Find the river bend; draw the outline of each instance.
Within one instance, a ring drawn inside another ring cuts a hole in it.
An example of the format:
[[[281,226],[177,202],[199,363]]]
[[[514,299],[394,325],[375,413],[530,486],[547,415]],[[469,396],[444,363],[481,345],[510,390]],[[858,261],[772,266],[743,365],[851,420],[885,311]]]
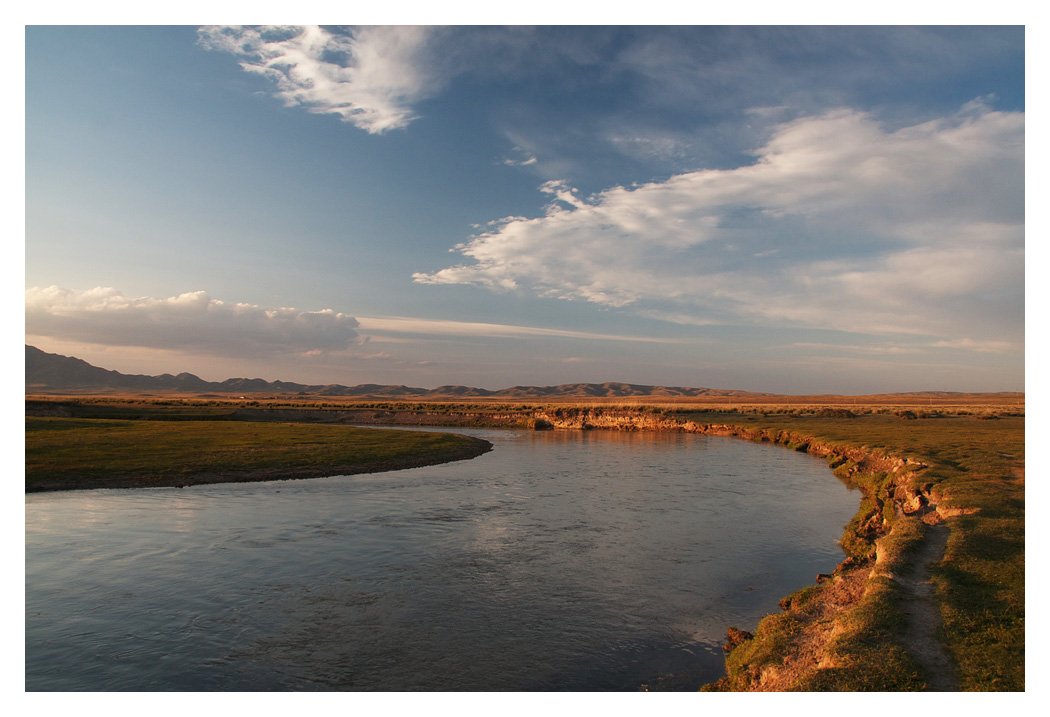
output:
[[[836,541],[860,499],[833,476],[824,462],[809,455],[729,438],[678,433],[464,430],[494,443],[494,451],[469,461],[372,475],[196,487],[28,494],[26,499],[26,688],[30,690],[594,690],[691,689],[722,674],[720,642],[728,625],[750,628],[784,596],[832,569],[842,556]]]

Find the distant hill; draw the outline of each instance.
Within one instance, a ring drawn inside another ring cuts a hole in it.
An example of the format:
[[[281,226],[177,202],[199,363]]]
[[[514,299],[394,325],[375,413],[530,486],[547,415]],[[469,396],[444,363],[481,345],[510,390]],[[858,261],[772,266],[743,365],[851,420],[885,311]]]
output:
[[[97,367],[77,358],[48,353],[26,344],[25,348],[26,390],[61,389],[108,389],[196,391],[211,390],[214,384],[189,373],[182,373],[176,376],[165,374],[157,376],[129,375]]]
[[[311,385],[281,381],[268,381],[258,378],[231,378],[221,382],[208,382],[193,374],[130,375],[97,367],[77,358],[48,353],[26,344],[25,348],[26,392],[95,391],[120,390],[201,393],[271,393],[386,398],[462,398],[493,397],[519,398],[654,397],[658,398],[707,396],[716,397],[733,397],[770,395],[733,390],[655,386],[610,382],[598,384],[579,383],[550,386],[517,386],[497,391],[458,385],[447,385],[432,389],[393,385],[365,384],[352,386],[336,385]]]

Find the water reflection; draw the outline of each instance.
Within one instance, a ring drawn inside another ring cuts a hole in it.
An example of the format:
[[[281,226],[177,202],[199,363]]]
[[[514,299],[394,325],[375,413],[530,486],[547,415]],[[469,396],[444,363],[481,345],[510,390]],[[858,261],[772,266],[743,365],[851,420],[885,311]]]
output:
[[[132,689],[637,689],[641,686],[691,689],[721,673],[719,642],[729,624],[748,626],[776,607],[777,599],[832,567],[841,557],[835,541],[857,502],[819,460],[783,449],[685,434],[466,431],[494,442],[496,450],[471,461],[369,476],[169,489],[34,494],[27,496],[27,689]]]

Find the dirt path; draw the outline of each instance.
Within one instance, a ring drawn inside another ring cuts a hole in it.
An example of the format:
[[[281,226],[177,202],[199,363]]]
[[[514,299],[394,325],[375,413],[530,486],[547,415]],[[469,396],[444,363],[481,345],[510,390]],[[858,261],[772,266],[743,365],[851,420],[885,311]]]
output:
[[[954,666],[937,634],[941,619],[934,597],[934,587],[930,579],[930,566],[939,562],[943,559],[950,529],[944,524],[927,526],[925,539],[911,562],[911,571],[898,575],[897,582],[910,593],[910,599],[904,610],[909,621],[904,646],[912,656],[928,673],[929,681],[926,689],[932,691],[958,691],[959,685]]]

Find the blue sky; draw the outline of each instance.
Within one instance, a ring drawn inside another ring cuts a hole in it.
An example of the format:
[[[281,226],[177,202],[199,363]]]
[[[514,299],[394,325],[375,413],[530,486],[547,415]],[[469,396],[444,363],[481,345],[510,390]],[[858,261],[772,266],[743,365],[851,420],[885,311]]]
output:
[[[324,383],[466,384],[486,387],[608,380],[800,393],[917,390],[1022,390],[1024,386],[1024,31],[1009,27],[336,28],[30,27],[26,33],[26,341],[120,371],[189,371],[214,379],[245,375]]]

